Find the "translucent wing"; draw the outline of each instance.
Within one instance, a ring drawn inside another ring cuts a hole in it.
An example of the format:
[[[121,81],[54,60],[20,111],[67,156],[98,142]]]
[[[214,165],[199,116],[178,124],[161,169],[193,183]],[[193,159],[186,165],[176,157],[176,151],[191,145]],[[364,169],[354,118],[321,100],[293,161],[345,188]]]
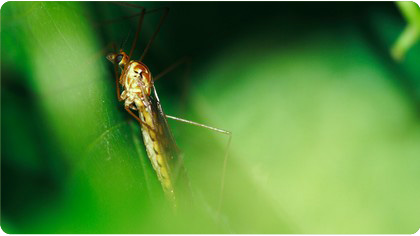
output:
[[[155,123],[159,130],[158,134],[161,141],[164,152],[171,170],[172,179],[174,183],[178,188],[183,187],[189,186],[189,182],[186,170],[184,164],[183,160],[183,156],[181,152],[175,142],[172,132],[170,131],[166,116],[161,106],[155,87],[153,85],[153,94],[149,97],[151,105],[152,113],[156,115],[155,119],[157,119]]]

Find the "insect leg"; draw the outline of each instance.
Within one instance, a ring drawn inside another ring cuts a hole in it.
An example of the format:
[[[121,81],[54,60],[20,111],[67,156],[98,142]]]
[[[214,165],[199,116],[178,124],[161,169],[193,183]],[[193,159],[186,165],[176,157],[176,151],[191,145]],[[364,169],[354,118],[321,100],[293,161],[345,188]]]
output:
[[[153,78],[154,81],[156,81],[160,78],[164,76],[178,67],[183,64],[185,64],[189,67],[191,63],[191,58],[186,56],[179,59],[175,62],[169,66]]]
[[[113,19],[111,19],[99,22],[99,23],[94,24],[95,27],[99,27],[111,24],[114,24],[124,20],[126,20],[140,16],[141,16],[142,12],[138,12],[131,15],[121,17]]]
[[[155,31],[150,39],[143,52],[139,60],[142,61],[146,55],[154,40],[160,30],[161,27],[163,23],[169,12],[169,8],[167,7],[163,7],[161,8],[153,9],[148,11],[148,13],[154,12],[158,11],[163,10],[163,13],[160,19],[157,27]]]
[[[135,50],[141,29],[144,17],[146,14],[155,13],[153,12],[163,11],[163,13],[159,21],[158,25],[156,29],[145,48],[141,57],[140,56],[140,61],[142,61],[150,48],[155,38],[159,32],[162,25],[169,12],[169,8],[167,7],[162,7],[149,10],[146,11],[146,8],[134,4],[122,2],[113,2],[113,4],[125,6],[141,10],[141,12],[136,13],[132,15],[119,18],[105,21],[100,24],[110,24],[115,23],[119,21],[128,19],[136,17],[139,17],[139,20],[137,24],[137,27],[133,42],[131,46],[130,51],[128,55],[128,61],[131,58],[134,51]]]
[[[128,61],[130,61],[130,59],[135,48],[137,44],[138,39],[144,17],[145,13],[146,13],[145,8],[142,8],[138,23],[137,28],[133,42],[128,56]]]
[[[185,70],[183,78],[183,89],[180,101],[181,106],[181,110],[185,109],[185,105],[187,102],[187,96],[189,89],[189,77],[191,66],[191,58],[190,56],[186,56],[179,59],[165,69],[152,79],[156,81],[160,78],[171,72],[180,66],[185,64]]]
[[[114,68],[114,75],[116,83],[116,88],[117,98],[120,103],[123,99],[121,97],[120,91],[120,87],[118,71],[118,64],[115,63],[113,64]],[[112,47],[113,51],[117,51],[115,43],[111,43],[107,45],[106,48]]]
[[[125,106],[125,110],[139,122],[144,125],[150,130],[154,132],[156,132],[155,130],[142,120],[135,114],[134,114],[128,106]]]
[[[118,73],[118,64],[116,63],[114,63],[114,73],[116,85],[116,88],[117,98],[120,103],[123,99],[121,98],[120,89],[120,82],[119,84],[120,79]],[[114,49],[115,48],[115,44],[113,44]]]
[[[120,101],[120,103],[123,99],[121,97],[120,91],[120,87],[118,71],[118,65],[114,63],[113,64],[114,76],[116,84],[116,92],[118,101]],[[117,51],[115,43],[108,43],[103,49],[98,52],[100,53],[95,54],[94,57],[95,60],[91,60],[91,61],[95,61],[97,58],[102,57],[107,54],[106,53],[105,51],[109,52],[109,48],[113,48],[111,49],[115,52]]]
[[[223,134],[230,135],[232,134],[230,133],[232,132],[221,129],[209,126],[195,122],[188,120],[187,120],[180,118],[168,115],[166,115],[167,118],[175,120],[189,124],[200,127],[207,128],[207,129],[215,131]]]
[[[224,157],[222,173],[221,182],[221,186],[218,205],[217,212],[220,212],[222,206],[222,202],[224,191],[225,176],[226,172],[227,165],[228,153],[230,146],[232,137],[232,133],[229,131],[209,126],[195,122],[172,116],[166,115],[167,118],[182,122],[196,126],[201,127],[217,132],[227,135],[229,136],[228,141]]]

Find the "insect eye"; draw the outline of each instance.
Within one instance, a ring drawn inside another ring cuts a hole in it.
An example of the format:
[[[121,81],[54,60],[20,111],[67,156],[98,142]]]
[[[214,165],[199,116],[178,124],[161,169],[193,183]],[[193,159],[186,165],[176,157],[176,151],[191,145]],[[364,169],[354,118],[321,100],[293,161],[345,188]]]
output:
[[[120,54],[118,55],[117,56],[115,60],[117,64],[118,63],[122,60],[123,56],[124,55]]]

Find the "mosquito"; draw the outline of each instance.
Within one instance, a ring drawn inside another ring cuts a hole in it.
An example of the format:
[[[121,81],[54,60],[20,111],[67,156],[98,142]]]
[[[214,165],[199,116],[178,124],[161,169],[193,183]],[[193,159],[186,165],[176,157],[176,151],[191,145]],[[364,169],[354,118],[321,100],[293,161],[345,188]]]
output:
[[[158,75],[154,77],[148,67],[143,62],[144,58],[151,46],[169,12],[169,8],[164,7],[150,10],[134,4],[126,3],[118,3],[122,5],[135,8],[140,10],[140,13],[125,18],[139,17],[137,27],[131,47],[128,55],[121,47],[118,51],[114,46],[114,52],[108,54],[106,58],[114,64],[117,97],[120,102],[124,102],[124,107],[127,112],[138,121],[140,125],[144,143],[148,157],[166,196],[176,205],[177,190],[175,188],[175,183],[179,175],[186,174],[181,153],[176,144],[168,124],[167,119],[171,119],[215,131],[229,136],[228,142],[224,158],[221,181],[221,186],[218,209],[220,209],[224,186],[224,177],[226,168],[228,153],[232,135],[231,132],[165,114],[162,108],[154,83],[157,80],[174,69],[185,61],[178,62],[170,66]],[[156,29],[145,47],[142,54],[138,60],[132,60],[132,55],[136,47],[144,18],[146,14],[159,11],[163,12]]]

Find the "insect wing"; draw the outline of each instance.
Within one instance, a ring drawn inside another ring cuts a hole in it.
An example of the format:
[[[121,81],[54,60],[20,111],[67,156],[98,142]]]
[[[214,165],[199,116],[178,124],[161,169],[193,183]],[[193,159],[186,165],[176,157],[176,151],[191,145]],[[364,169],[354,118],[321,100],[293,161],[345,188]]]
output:
[[[172,132],[170,131],[166,116],[161,106],[155,87],[153,85],[153,96],[148,97],[150,98],[152,113],[156,115],[156,125],[158,128],[159,139],[161,142],[169,165],[171,169],[172,178],[175,184],[180,183],[182,178],[187,178],[186,173],[184,166],[183,160],[183,156],[176,143],[173,136]]]

